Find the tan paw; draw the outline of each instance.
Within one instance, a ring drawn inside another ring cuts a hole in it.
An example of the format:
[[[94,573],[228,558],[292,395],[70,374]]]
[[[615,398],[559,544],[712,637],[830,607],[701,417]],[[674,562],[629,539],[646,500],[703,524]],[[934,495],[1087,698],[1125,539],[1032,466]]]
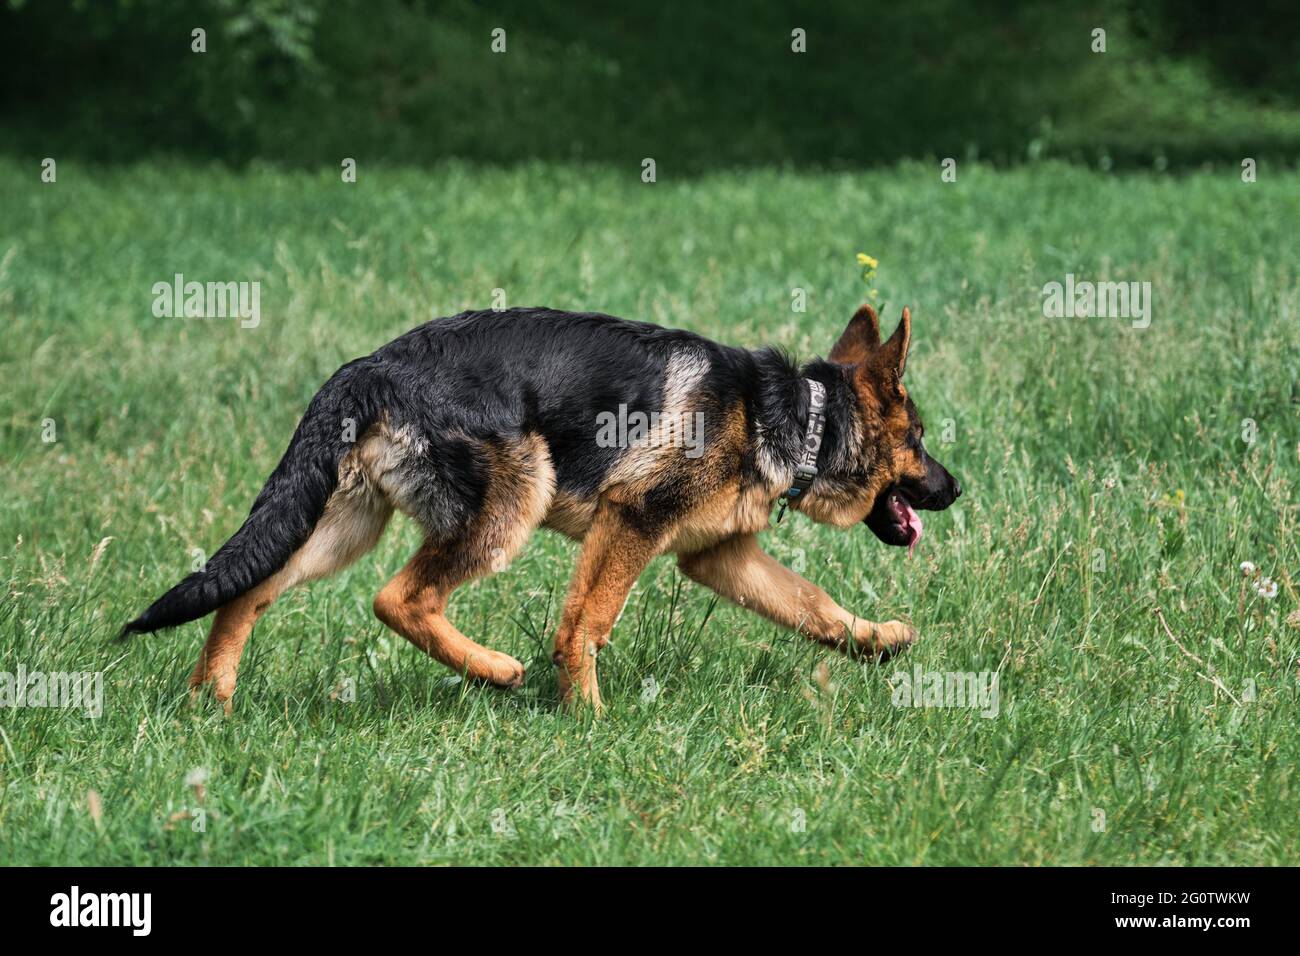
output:
[[[903,622],[895,620],[882,623],[863,622],[858,637],[859,649],[883,660],[897,654],[917,640],[918,636],[915,628]]]
[[[519,688],[524,682],[526,672],[523,664],[509,655],[494,651],[487,651],[486,655],[476,655],[469,663],[469,672],[472,679],[480,680],[500,689],[509,690]]]
[[[232,715],[233,707],[234,679],[232,678],[224,682],[213,678],[203,679],[196,679],[192,678],[190,682],[189,695],[189,707],[194,708],[207,691],[211,691],[212,695],[222,706],[224,715],[228,717]]]
[[[597,687],[589,687],[585,693],[580,693],[576,687],[572,687],[562,692],[562,699],[565,710],[572,715],[577,716],[589,711],[596,717],[600,717],[604,710],[604,705]]]
[[[221,711],[228,717],[234,713],[234,687],[223,698],[218,690],[212,686],[210,681],[203,684],[190,685],[190,708],[195,709],[205,692],[211,689],[213,698],[221,705]]]

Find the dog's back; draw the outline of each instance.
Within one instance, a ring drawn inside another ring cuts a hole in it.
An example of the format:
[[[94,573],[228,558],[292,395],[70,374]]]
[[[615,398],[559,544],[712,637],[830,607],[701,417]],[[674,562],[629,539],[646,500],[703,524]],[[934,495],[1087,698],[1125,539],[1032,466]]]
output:
[[[753,355],[689,333],[594,313],[517,309],[470,312],[427,322],[339,370],[314,397],[279,465],[258,498],[244,526],[198,571],[181,582],[125,628],[127,632],[150,631],[203,617],[278,573],[285,587],[337,571],[374,545],[394,506],[413,517],[433,542],[456,541],[473,524],[506,524],[503,508],[530,529],[543,523],[578,539],[584,534],[602,491],[619,482],[634,486],[650,507],[663,512],[670,497],[683,503],[704,487],[678,488],[678,466],[701,458],[721,441],[738,462],[745,400],[755,376]],[[521,543],[489,536],[482,543],[498,562]]]

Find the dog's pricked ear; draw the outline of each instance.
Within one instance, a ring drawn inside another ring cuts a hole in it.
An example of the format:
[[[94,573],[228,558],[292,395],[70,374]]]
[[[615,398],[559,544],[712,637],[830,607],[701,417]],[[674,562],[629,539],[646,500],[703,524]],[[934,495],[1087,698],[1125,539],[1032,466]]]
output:
[[[899,324],[889,339],[880,347],[875,360],[882,371],[891,372],[901,381],[905,368],[910,345],[911,325],[910,310],[904,306]]]
[[[864,304],[856,312],[829,355],[829,360],[838,364],[859,364],[880,346],[880,333],[878,316],[871,304]]]

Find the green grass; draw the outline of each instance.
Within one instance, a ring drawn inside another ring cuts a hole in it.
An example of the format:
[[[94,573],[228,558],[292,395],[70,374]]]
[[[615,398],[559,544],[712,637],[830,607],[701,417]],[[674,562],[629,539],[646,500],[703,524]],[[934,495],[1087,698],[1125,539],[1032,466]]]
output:
[[[417,172],[362,168],[355,186],[337,176],[170,166],[100,169],[60,163],[57,185],[42,185],[34,166],[0,161],[0,448],[1,670],[105,671],[105,713],[98,720],[50,708],[0,709],[0,863],[422,863],[1279,864],[1296,862],[1297,764],[1299,341],[1300,175],[1269,172],[1249,186],[1232,173],[1114,178],[1055,164],[997,173],[963,165],[957,184],[942,184],[932,164],[854,175],[739,173],[646,185],[629,169],[530,166],[502,172],[448,164]],[[908,376],[936,453],[966,488],[958,507],[931,518],[915,560],[860,529],[841,533],[792,516],[764,536],[770,549],[863,616],[913,620],[923,639],[896,663],[874,668],[826,653],[696,589],[663,557],[643,575],[600,663],[607,716],[577,720],[559,712],[548,644],[576,547],[540,532],[506,572],[457,592],[451,614],[462,630],[528,663],[526,687],[510,695],[462,685],[372,618],[371,598],[419,544],[415,528],[399,518],[376,550],[341,576],[286,595],[255,630],[229,720],[210,699],[189,708],[184,686],[205,626],[111,644],[116,629],[237,528],[308,399],[332,369],[429,317],[487,305],[495,287],[513,304],[601,310],[695,330],[737,345],[779,344],[803,356],[825,352],[864,293],[852,255],[874,254],[889,320],[910,303],[916,320]],[[178,272],[194,279],[262,281],[262,324],[153,318],[151,285]],[[1152,282],[1153,323],[1042,317],[1040,289],[1066,275]],[[918,666],[928,671],[1000,671],[1000,712],[891,706],[891,674]],[[1280,584],[1274,601],[1259,598],[1237,570],[1247,559]],[[792,288],[808,290],[807,312],[791,311]],[[202,807],[205,830],[173,816]],[[1241,440],[1244,418],[1259,426],[1253,446]],[[644,702],[641,682],[653,676],[661,693]],[[356,702],[330,696],[350,678]],[[207,771],[201,800],[186,775]],[[1186,655],[1159,625],[1158,605]]]

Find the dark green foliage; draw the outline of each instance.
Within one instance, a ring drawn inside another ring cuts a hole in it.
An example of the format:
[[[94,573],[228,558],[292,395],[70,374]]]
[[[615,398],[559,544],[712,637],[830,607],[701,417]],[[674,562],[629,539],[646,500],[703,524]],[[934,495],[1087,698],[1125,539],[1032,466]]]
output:
[[[1133,11],[1115,0],[1066,5],[1038,0],[1007,4],[961,0],[923,0],[895,5],[836,0],[784,11],[780,4],[707,4],[684,0],[618,5],[582,0],[561,5],[505,0],[484,6],[407,0],[131,2],[12,2],[0,12],[0,147],[12,152],[119,159],[159,153],[312,166],[335,165],[342,156],[419,165],[450,156],[504,163],[540,158],[635,164],[648,155],[672,172],[766,163],[830,166],[876,165],[907,157],[975,156],[1004,163],[1055,155],[1105,165],[1175,165],[1248,156],[1288,162],[1300,154],[1295,14],[1275,3],[1265,13],[1207,19],[1189,4]],[[207,29],[207,53],[191,53],[190,30]],[[1107,30],[1107,52],[1091,52],[1093,28]],[[791,52],[791,30],[807,32],[807,53]],[[507,53],[490,51],[492,30],[506,30]]]

